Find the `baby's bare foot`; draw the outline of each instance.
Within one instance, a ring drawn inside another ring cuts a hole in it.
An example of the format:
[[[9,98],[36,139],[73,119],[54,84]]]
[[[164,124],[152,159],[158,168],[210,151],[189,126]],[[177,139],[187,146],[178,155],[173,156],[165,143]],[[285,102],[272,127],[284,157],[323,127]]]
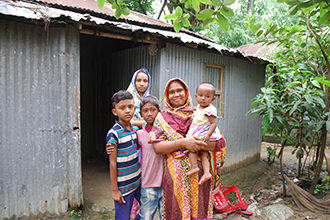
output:
[[[190,171],[188,172],[187,173],[187,174],[185,175],[190,176],[199,171],[199,169],[196,165],[196,167],[192,167]]]
[[[212,175],[210,173],[206,174],[204,173],[200,180],[198,184],[201,185],[207,181],[207,180],[211,179]]]

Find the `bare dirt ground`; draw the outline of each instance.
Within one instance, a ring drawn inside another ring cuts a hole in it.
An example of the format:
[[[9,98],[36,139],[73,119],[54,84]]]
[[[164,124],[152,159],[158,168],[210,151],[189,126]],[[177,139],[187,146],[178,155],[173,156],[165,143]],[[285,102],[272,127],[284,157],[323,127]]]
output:
[[[243,200],[250,204],[257,202],[259,208],[274,204],[283,204],[289,207],[293,210],[294,214],[290,219],[319,219],[321,220],[330,219],[330,215],[327,215],[318,213],[314,213],[304,209],[300,209],[295,203],[292,197],[290,196],[283,198],[281,193],[274,193],[274,190],[281,190],[283,185],[282,176],[280,172],[280,165],[278,159],[276,159],[273,165],[269,165],[267,159],[268,154],[267,149],[268,146],[274,147],[273,143],[262,142],[261,161],[259,162],[240,169],[232,173],[223,175],[222,178],[223,185],[229,186],[233,184],[239,189]],[[285,173],[291,176],[292,180],[297,173],[298,163],[295,154],[292,154],[294,147],[285,147],[285,150],[283,158],[283,169]],[[227,219],[246,219],[235,213],[227,216]],[[324,165],[321,173],[321,177],[327,176],[329,175],[326,170],[326,166]],[[326,148],[326,155],[330,157],[330,150]],[[315,197],[320,198],[324,196],[324,194],[320,194]],[[257,217],[252,215],[249,219],[258,219]],[[291,191],[287,191],[289,195]],[[216,209],[214,213],[218,213]],[[278,147],[278,152],[280,147]]]
[[[250,204],[257,201],[259,209],[272,204],[283,204],[293,209],[295,215],[289,219],[319,219],[321,220],[330,219],[330,215],[324,215],[300,209],[298,207],[290,196],[282,198],[279,192],[275,194],[270,192],[281,188],[282,181],[282,177],[280,173],[279,162],[277,158],[274,164],[268,166],[267,159],[268,154],[267,147],[275,145],[272,143],[263,142],[262,146],[260,162],[248,166],[240,169],[232,173],[223,175],[221,181],[226,186],[231,186],[233,183],[239,190],[243,200]],[[108,166],[106,163],[91,159],[85,159],[83,163],[83,182],[84,204],[84,210],[82,215],[69,217],[72,219],[114,219],[114,209],[113,202],[111,198],[111,189]],[[298,166],[297,163],[298,161],[292,153],[293,147],[286,147],[283,159],[284,171],[292,176],[296,174]],[[226,216],[226,219],[248,219],[236,213]],[[329,175],[326,171],[326,167],[324,166],[321,176]],[[330,158],[330,151],[327,147],[326,154]],[[254,214],[249,219],[258,219]],[[215,210],[215,214],[219,213]],[[236,202],[230,201],[234,204]],[[320,197],[323,195],[317,195]]]

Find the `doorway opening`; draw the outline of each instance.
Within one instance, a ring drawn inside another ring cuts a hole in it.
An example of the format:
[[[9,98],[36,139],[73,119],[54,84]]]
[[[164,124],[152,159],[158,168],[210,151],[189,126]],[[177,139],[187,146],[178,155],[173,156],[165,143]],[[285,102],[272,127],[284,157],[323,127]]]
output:
[[[133,45],[130,41],[80,34],[80,76],[81,124],[81,147],[82,169],[82,179],[84,200],[93,203],[95,207],[111,209],[114,208],[113,201],[111,195],[111,188],[108,156],[105,151],[105,138],[108,131],[115,122],[116,118],[111,114],[112,105],[111,100],[112,94],[121,89],[126,90],[130,82],[133,72],[128,72],[124,74],[117,74],[115,70],[119,68],[120,62],[112,62],[113,54],[119,51],[126,50],[135,47],[140,47],[142,43],[136,43]]]

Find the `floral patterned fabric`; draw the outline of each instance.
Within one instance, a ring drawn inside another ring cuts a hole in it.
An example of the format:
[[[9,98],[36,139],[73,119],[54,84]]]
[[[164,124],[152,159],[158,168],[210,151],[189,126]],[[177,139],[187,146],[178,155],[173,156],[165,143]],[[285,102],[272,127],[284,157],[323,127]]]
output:
[[[175,158],[175,154],[171,153],[164,156],[165,158],[165,165],[163,181],[164,195],[163,219],[168,220],[187,219],[212,219],[213,215],[213,198],[212,194],[215,182],[220,180],[219,175],[216,174],[209,180],[202,185],[198,185],[198,181],[201,177],[203,173],[201,162],[199,160],[198,164],[200,171],[191,177],[187,177],[186,174],[190,169],[190,165],[189,158],[185,155],[179,158]],[[153,143],[163,141],[174,141],[185,137],[188,131],[192,121],[192,114],[194,109],[192,106],[188,88],[185,83],[185,82],[180,79],[176,78],[169,81],[165,88],[165,103],[166,111],[158,114],[155,120],[153,128],[150,134],[149,142]],[[182,106],[175,108],[172,107],[168,99],[167,93],[169,84],[176,80],[180,81],[183,86],[184,84],[186,95],[186,103]],[[212,161],[214,163],[214,171],[217,171],[219,167],[223,164],[224,157],[219,156],[219,152],[225,153],[225,142],[223,138],[217,142],[216,152],[212,152]]]

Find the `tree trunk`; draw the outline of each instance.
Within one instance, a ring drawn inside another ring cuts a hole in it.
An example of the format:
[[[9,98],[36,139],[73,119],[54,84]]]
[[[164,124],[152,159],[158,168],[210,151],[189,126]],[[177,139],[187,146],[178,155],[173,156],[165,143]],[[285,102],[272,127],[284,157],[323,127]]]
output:
[[[314,190],[318,182],[323,162],[327,136],[326,123],[324,123],[322,127],[321,144],[321,148],[318,162],[316,171],[313,182],[310,189],[310,194],[314,194]],[[308,29],[313,36],[321,51],[326,63],[328,70],[328,78],[326,79],[330,80],[330,63],[326,54],[318,37],[315,33],[310,27],[309,23],[310,11],[307,16],[307,20],[306,24]],[[329,87],[325,85],[325,98],[324,96],[325,104],[325,108],[324,112],[328,114],[329,108]],[[329,117],[326,117],[325,120],[329,120]]]
[[[317,162],[319,157],[319,153],[321,148],[321,144],[319,141],[317,146],[315,160],[313,162],[312,170],[315,170],[317,166]]]
[[[283,153],[286,142],[286,139],[282,144],[281,150],[280,153],[280,171],[282,174],[283,180],[282,178],[283,191],[282,198],[285,198],[286,196],[286,189],[284,176],[283,163],[282,158],[283,160]]]
[[[143,14],[147,15],[147,14],[144,8],[142,2],[141,4],[141,0],[138,1],[139,6],[143,13]]]
[[[327,135],[326,125],[324,124],[322,127],[321,145],[321,148],[318,162],[314,177],[312,184],[310,188],[309,193],[313,195],[314,193],[315,188],[319,180],[320,174],[322,167],[324,156],[325,149],[326,145],[326,141]],[[328,90],[326,96],[329,100],[329,89],[326,90]],[[327,88],[329,88],[328,86]]]
[[[253,1],[254,0],[248,0],[248,3],[247,12],[250,18],[252,15]]]
[[[164,0],[164,2],[162,6],[160,12],[159,10],[159,14],[157,18],[158,19],[160,19],[160,17],[164,9],[166,4],[167,4],[167,0]]]

